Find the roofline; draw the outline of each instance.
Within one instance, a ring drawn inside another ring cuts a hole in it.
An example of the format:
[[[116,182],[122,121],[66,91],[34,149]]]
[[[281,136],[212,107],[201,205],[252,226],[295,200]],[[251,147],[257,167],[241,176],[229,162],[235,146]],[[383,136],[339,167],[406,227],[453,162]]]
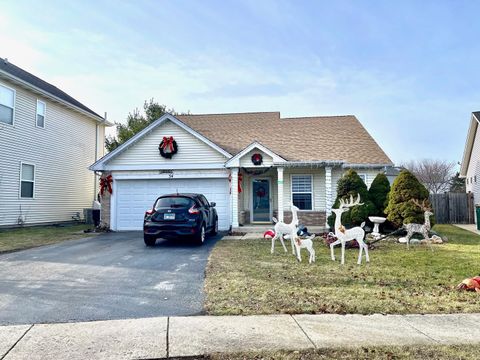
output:
[[[247,146],[234,156],[225,163],[225,167],[238,167],[240,164],[235,163],[242,157],[255,148],[257,148],[273,158],[274,163],[283,163],[288,161],[281,156],[277,154],[264,145],[257,141],[254,141]]]
[[[472,112],[471,117],[470,123],[466,138],[464,151],[461,164],[460,171],[460,177],[463,178],[467,176],[468,166],[470,161],[476,134],[478,125],[480,123],[480,119],[476,116],[474,112]]]
[[[183,114],[180,116],[203,116],[222,115],[230,115],[253,114],[280,114],[280,111],[256,111],[254,112],[242,112],[222,113],[213,113],[193,114]]]
[[[340,166],[343,168],[378,168],[393,167],[393,163],[385,164],[380,163],[350,164],[343,160],[314,160],[312,161],[288,161],[284,163],[274,162],[274,166],[295,167],[312,166],[312,167],[335,166]]]
[[[197,138],[216,150],[228,158],[232,158],[232,155],[184,123],[168,112],[136,134],[124,143],[89,166],[89,169],[93,171],[100,171],[107,170],[105,167],[106,163],[127,149],[156,128],[168,120],[171,121]]]
[[[3,70],[0,70],[0,74],[5,76],[13,81],[18,83],[44,95],[47,97],[51,98],[58,102],[83,114],[99,122],[103,123],[107,126],[113,126],[114,124],[109,122],[104,118],[99,115],[95,115],[70,103],[70,102],[64,100],[38,87],[7,72]]]
[[[343,163],[343,168],[353,168],[351,169],[360,168],[379,168],[392,167],[395,165],[392,163],[363,163],[353,164],[345,163],[344,165]]]

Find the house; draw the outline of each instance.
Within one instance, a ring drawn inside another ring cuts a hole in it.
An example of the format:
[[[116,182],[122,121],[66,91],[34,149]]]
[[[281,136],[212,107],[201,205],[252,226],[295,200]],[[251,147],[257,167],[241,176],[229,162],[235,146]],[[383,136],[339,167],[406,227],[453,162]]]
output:
[[[151,207],[158,196],[165,193],[186,192],[202,192],[209,201],[215,202],[219,217],[219,229],[225,230],[247,224],[271,223],[272,216],[288,221],[291,216],[289,204],[293,202],[301,210],[299,216],[301,223],[324,226],[335,197],[337,181],[347,169],[354,168],[369,186],[377,174],[394,164],[354,116],[335,116],[292,118],[281,118],[279,112],[218,114],[210,115],[176,115],[166,114],[117,148],[93,164],[89,169],[103,173],[103,179],[109,178],[112,192],[105,191],[102,200],[102,221],[114,230],[142,230],[144,212]]]
[[[465,147],[460,169],[460,177],[465,179],[466,189],[467,193],[471,192],[474,196],[474,204],[480,204],[480,130],[479,126],[480,118],[480,111],[478,112],[472,112]]]
[[[4,59],[0,59],[0,227],[27,224],[55,223],[65,221],[72,221],[72,217],[90,207],[97,191],[97,182],[93,173],[87,169],[90,164],[104,155],[104,140],[105,126],[110,125],[104,118],[56,87],[18,67]]]

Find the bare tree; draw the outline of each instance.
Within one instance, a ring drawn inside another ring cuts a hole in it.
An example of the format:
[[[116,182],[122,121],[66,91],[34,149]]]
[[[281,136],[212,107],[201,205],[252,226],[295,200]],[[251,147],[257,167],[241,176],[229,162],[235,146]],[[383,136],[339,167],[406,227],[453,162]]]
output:
[[[447,192],[449,190],[452,178],[455,174],[455,163],[444,160],[426,159],[420,160],[412,160],[401,165],[415,175],[418,179],[429,191],[429,192],[434,194]]]

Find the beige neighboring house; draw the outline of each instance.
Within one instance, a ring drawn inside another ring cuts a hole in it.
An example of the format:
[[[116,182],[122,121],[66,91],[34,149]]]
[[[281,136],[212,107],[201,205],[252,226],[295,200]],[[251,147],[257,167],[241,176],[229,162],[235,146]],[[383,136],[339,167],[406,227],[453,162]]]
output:
[[[27,72],[4,59],[0,59],[0,227],[72,221],[72,217],[79,213],[83,215],[83,209],[91,207],[98,189],[96,177],[88,168],[91,163],[104,155],[104,142],[105,126],[110,125],[104,118],[56,87]]]
[[[250,224],[271,224],[272,216],[288,221],[291,217],[289,204],[294,203],[301,210],[299,216],[301,222],[308,225],[325,226],[335,197],[337,181],[347,169],[355,169],[369,186],[377,174],[392,166],[392,162],[361,124],[355,116],[326,116],[295,118],[281,118],[279,112],[200,115],[174,115],[166,114],[122,145],[93,164],[89,169],[112,176],[112,194],[107,193],[102,202],[103,210],[102,220],[114,230],[142,230],[144,211],[151,208],[158,195],[180,192],[203,193],[210,202],[215,202],[219,218],[219,229],[224,230]],[[174,137],[179,151],[170,159],[159,156],[159,145],[164,138]]]
[[[480,119],[480,112],[473,112],[471,116],[466,142],[460,170],[460,177],[465,178],[466,192],[471,192],[474,196],[474,204],[480,204],[480,129],[479,125]],[[475,223],[476,221],[476,214],[475,216]]]

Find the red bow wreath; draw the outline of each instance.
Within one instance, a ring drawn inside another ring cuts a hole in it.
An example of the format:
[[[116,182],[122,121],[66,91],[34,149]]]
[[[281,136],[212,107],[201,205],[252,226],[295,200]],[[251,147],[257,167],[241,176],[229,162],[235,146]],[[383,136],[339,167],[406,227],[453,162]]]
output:
[[[178,149],[177,143],[176,142],[173,137],[173,136],[168,137],[164,136],[162,141],[159,145],[159,150],[162,157],[166,158],[171,159],[173,155],[177,153]]]
[[[103,195],[105,190],[107,190],[111,195],[112,193],[112,184],[113,180],[112,175],[107,175],[109,176],[100,178],[100,193],[102,197]]]
[[[238,193],[241,193],[242,191],[242,187],[243,175],[239,173],[238,176]],[[230,187],[230,194],[231,192],[231,181],[232,177],[230,173],[229,177]]]

